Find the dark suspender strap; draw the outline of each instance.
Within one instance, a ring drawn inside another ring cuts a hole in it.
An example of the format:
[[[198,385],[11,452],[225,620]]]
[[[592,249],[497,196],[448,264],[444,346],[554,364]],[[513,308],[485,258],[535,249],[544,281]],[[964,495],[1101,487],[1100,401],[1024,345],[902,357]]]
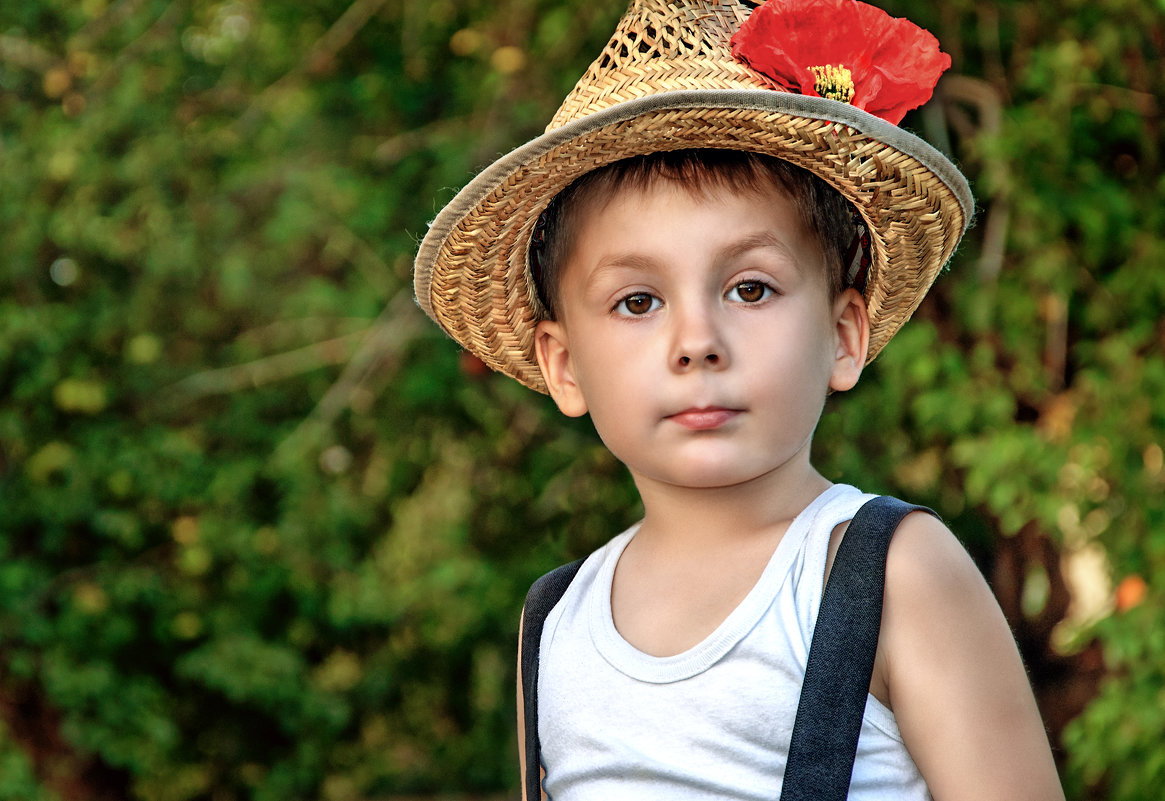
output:
[[[884,495],[865,503],[853,518],[839,546],[824,593],[813,636],[791,740],[780,801],[844,801],[848,793],[877,645],[882,613],[886,560],[890,540],[902,519],[912,511],[934,512]]]
[[[527,801],[538,801],[541,797],[541,763],[538,730],[537,696],[540,641],[546,618],[565,592],[583,563],[582,559],[562,566],[539,578],[532,586],[526,598],[522,622],[522,640],[520,644],[520,660],[522,675],[524,709],[525,759],[526,774],[523,778],[525,784]]]

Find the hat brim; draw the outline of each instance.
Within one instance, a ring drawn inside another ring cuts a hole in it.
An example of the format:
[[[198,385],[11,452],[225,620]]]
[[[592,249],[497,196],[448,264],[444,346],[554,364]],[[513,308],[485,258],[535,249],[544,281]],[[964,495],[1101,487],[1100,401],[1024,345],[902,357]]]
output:
[[[415,292],[420,307],[459,343],[491,367],[542,393],[547,392],[534,353],[534,328],[546,315],[528,270],[528,246],[536,219],[552,198],[582,174],[636,155],[690,148],[733,149],[772,155],[809,170],[840,191],[864,218],[871,233],[872,260],[865,296],[871,323],[869,361],[911,316],[973,218],[974,201],[966,179],[944,155],[913,134],[852,106],[820,97],[764,90],[695,90],[658,93],[619,103],[549,131],[500,158],[465,186],[434,219],[418,250],[415,265]]]

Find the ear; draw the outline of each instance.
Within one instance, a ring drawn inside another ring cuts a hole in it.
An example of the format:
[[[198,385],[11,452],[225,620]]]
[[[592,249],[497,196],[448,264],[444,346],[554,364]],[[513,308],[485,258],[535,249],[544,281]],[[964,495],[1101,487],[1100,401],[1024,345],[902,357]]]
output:
[[[830,381],[830,388],[835,391],[846,391],[856,385],[865,364],[868,351],[870,329],[868,313],[863,296],[851,287],[842,292],[833,305],[833,319],[835,334],[835,350],[833,356],[833,368]]]
[[[587,405],[575,376],[570,356],[569,345],[566,329],[559,321],[543,320],[537,324],[535,331],[535,354],[549,393],[562,413],[571,417],[578,417],[587,413]]]

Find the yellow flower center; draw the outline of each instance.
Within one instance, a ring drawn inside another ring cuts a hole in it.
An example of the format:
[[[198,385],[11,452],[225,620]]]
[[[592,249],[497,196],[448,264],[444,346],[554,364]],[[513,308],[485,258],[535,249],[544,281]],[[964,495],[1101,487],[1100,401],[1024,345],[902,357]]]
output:
[[[852,102],[855,90],[851,72],[842,65],[828,65],[822,66],[809,67],[815,78],[815,90],[820,96],[846,103]]]

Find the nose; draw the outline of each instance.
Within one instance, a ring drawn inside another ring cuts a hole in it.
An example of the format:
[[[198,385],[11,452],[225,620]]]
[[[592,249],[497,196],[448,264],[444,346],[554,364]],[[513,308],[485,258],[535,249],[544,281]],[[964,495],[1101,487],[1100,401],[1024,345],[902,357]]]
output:
[[[701,308],[682,309],[675,317],[672,352],[670,360],[675,370],[683,372],[698,369],[724,369],[728,364],[728,350],[713,310]]]

